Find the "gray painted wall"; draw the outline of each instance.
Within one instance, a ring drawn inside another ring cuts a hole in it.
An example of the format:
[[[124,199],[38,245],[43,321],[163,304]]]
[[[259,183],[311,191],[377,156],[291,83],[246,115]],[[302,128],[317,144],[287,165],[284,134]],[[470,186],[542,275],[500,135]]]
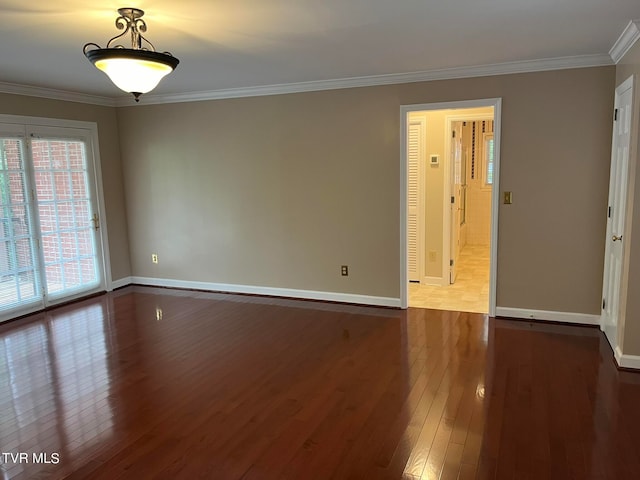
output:
[[[600,313],[606,209],[611,140],[611,114],[616,67],[591,68],[225,100],[120,108],[117,112],[129,230],[132,274],[137,276],[397,297],[400,291],[399,219],[400,105],[499,97],[503,99],[501,168],[501,189],[514,192],[514,204],[500,206],[499,223],[497,306],[593,314]],[[350,277],[340,277],[339,265],[350,265]],[[153,251],[161,256],[159,265],[150,263]]]

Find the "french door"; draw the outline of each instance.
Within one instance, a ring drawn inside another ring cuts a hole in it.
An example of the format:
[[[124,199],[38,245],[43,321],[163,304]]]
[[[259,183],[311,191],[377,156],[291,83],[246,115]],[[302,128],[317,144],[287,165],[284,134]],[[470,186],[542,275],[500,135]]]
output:
[[[0,123],[0,320],[48,306],[71,298],[104,289],[103,257],[97,202],[92,139],[91,132],[81,129]]]

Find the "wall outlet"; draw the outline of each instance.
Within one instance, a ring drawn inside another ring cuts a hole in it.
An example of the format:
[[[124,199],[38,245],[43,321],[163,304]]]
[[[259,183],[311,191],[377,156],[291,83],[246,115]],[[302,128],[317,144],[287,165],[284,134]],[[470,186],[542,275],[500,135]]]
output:
[[[344,276],[348,276],[348,266],[346,265],[342,265],[341,268],[341,275]]]
[[[152,263],[157,264],[158,264],[158,255],[155,253],[154,253],[151,255],[152,259]]]

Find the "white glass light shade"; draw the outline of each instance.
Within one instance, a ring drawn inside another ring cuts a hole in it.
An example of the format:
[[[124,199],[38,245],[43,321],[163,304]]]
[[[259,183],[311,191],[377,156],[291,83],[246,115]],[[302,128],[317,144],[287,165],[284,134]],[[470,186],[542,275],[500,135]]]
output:
[[[167,53],[161,53],[142,50],[116,48],[87,50],[85,54],[88,59],[99,69],[109,76],[113,83],[119,88],[126,92],[131,93],[137,98],[141,94],[147,93],[155,88],[163,77],[172,72],[179,63],[178,59]]]
[[[115,85],[122,90],[128,93],[146,93],[152,90],[157,86],[161,79],[173,70],[169,65],[150,61],[127,58],[112,58],[96,61],[95,66],[102,71],[106,73]]]

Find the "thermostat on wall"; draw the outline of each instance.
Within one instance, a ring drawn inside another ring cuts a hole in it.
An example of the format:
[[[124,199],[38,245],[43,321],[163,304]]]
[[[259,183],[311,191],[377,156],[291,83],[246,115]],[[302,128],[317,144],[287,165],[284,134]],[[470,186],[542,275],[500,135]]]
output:
[[[430,165],[438,165],[439,163],[439,155],[432,154],[431,156],[430,154]]]

